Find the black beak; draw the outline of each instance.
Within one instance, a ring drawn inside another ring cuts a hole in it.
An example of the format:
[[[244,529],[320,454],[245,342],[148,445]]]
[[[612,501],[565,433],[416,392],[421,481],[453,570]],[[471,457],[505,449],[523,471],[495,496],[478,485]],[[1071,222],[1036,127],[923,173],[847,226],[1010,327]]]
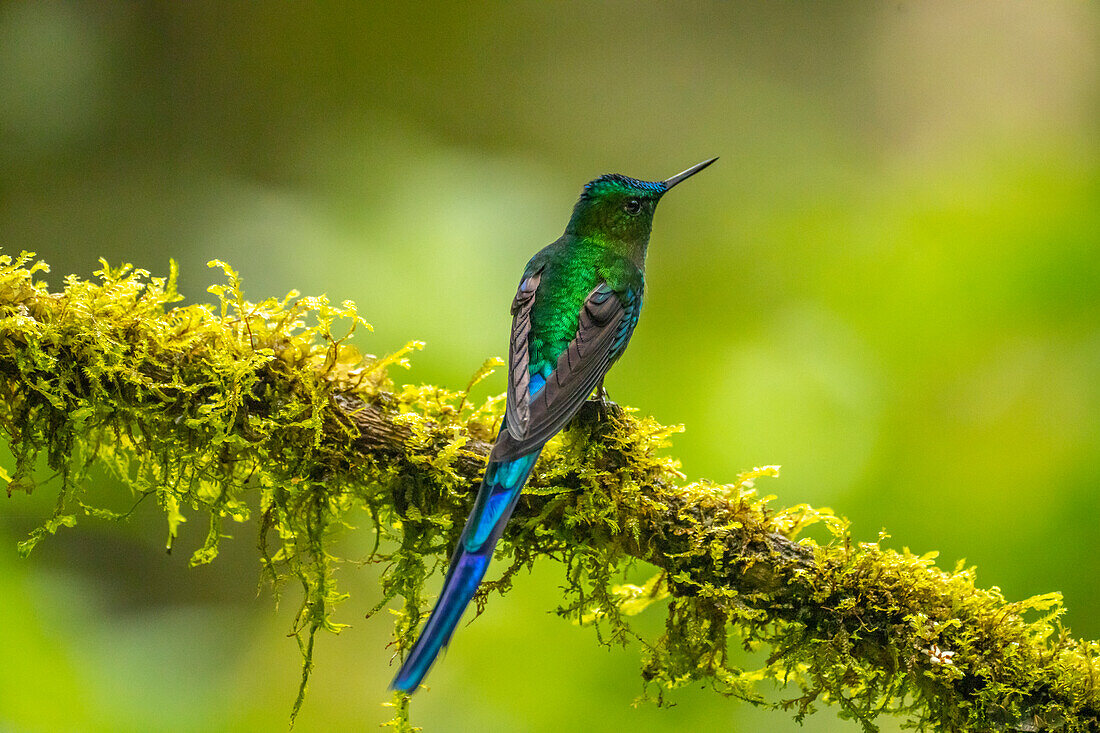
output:
[[[663,181],[666,191],[684,180],[706,168],[719,159],[715,157],[697,164]]]

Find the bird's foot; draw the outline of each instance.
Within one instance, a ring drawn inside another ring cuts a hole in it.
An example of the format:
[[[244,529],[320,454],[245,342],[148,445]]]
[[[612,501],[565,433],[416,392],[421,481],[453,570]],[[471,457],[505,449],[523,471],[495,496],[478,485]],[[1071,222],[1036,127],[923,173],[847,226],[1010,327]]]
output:
[[[607,398],[605,391],[593,399],[585,400],[578,414],[581,420],[586,423],[607,424],[623,416],[625,412],[621,406]]]

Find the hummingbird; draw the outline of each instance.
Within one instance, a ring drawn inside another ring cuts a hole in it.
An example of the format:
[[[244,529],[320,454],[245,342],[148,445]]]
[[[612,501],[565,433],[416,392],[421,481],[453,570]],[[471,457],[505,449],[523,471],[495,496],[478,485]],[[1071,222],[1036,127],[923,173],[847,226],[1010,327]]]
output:
[[[480,489],[450,561],[443,587],[429,618],[389,687],[409,694],[417,689],[441,650],[449,641],[457,624],[483,578],[496,545],[518,501],[522,489],[545,443],[567,424],[595,390],[600,401],[604,398],[603,380],[610,367],[622,355],[637,325],[643,299],[645,259],[656,205],[671,188],[717,161],[713,157],[662,181],[644,181],[617,174],[604,174],[585,185],[562,236],[530,258],[511,305],[512,318],[505,417],[490,454]]]

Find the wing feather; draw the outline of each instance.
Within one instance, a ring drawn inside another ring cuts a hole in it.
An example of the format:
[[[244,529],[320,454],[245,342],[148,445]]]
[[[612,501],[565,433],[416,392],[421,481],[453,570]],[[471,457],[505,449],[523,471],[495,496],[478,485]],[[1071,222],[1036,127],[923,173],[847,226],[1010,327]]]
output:
[[[513,318],[509,359],[509,378],[506,408],[506,421],[507,431],[514,439],[521,440],[527,431],[530,415],[529,337],[531,328],[531,310],[534,304],[536,293],[541,277],[541,270],[536,270],[534,273],[524,278],[519,286],[511,308]]]

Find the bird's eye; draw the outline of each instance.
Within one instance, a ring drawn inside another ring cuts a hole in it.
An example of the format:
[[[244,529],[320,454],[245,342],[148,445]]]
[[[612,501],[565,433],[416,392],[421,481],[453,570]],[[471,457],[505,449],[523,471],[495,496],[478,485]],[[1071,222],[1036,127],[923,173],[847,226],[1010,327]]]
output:
[[[642,205],[638,199],[628,199],[623,206],[624,211],[628,214],[635,215],[641,211]]]

